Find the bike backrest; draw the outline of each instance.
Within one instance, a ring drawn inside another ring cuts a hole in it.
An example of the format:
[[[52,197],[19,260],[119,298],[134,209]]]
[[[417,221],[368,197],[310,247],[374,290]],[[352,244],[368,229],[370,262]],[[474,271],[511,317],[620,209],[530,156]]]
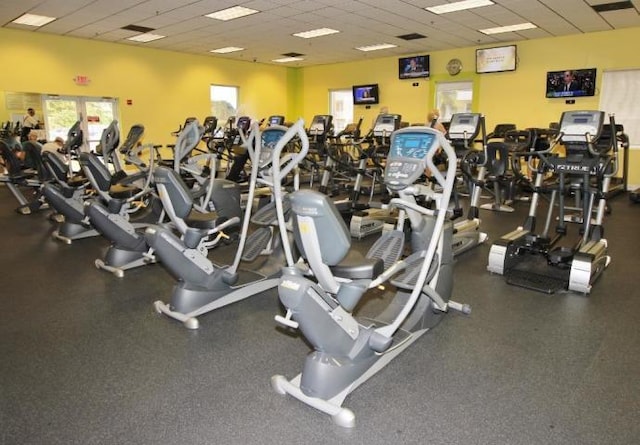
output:
[[[79,159],[81,166],[89,170],[95,181],[93,185],[103,192],[108,192],[112,184],[112,176],[106,166],[95,154],[83,152],[79,154]]]
[[[309,231],[304,226],[305,222],[300,220],[300,217],[309,217],[313,219],[318,239],[318,245],[323,262],[330,266],[338,264],[347,254],[351,245],[351,240],[349,231],[344,220],[328,196],[311,190],[300,190],[290,195],[291,207],[295,216],[293,221],[294,227],[294,234],[299,251],[305,254],[301,237],[309,235]]]
[[[119,149],[120,153],[124,154],[128,153],[132,150],[139,144],[140,144],[144,136],[145,129],[144,125],[138,124],[134,124],[130,129],[125,140],[122,144]]]
[[[33,168],[37,171],[38,178],[42,181],[49,179],[51,175],[44,165],[42,157],[42,146],[36,142],[26,141],[22,144],[22,148],[25,152],[25,162],[28,158],[30,164],[32,164],[28,167]]]
[[[193,199],[189,190],[180,177],[179,173],[174,170],[160,166],[154,170],[154,180],[157,185],[162,184],[165,188],[167,198],[170,202],[177,217],[183,219],[187,217],[191,211],[193,206]]]
[[[98,146],[100,150],[98,153],[102,155],[105,159],[109,159],[113,152],[117,147],[120,141],[120,132],[118,127],[118,123],[115,119],[103,130],[101,137],[100,143]]]
[[[21,164],[19,160],[15,155],[5,140],[0,140],[0,155],[4,162],[6,168],[10,177],[17,176],[22,174]]]

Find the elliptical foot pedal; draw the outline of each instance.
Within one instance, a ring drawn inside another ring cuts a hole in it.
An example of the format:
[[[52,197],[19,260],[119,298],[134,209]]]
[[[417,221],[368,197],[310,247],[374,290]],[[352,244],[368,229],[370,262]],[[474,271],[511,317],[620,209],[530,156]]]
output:
[[[402,231],[394,230],[384,234],[374,243],[366,254],[366,258],[373,259],[383,259],[385,270],[399,260],[404,249],[405,235]]]
[[[251,222],[257,225],[264,226],[275,224],[277,220],[276,205],[275,200],[265,205],[258,210],[251,218]],[[286,218],[291,209],[291,205],[289,199],[283,199],[282,203],[283,207],[283,212]]]
[[[523,270],[511,270],[506,276],[506,280],[507,284],[513,285],[548,294],[553,294],[558,291],[567,289],[568,285],[568,279],[543,275]]]
[[[246,248],[241,260],[250,262],[255,260],[266,247],[271,239],[272,235],[271,229],[268,227],[261,227],[250,234],[245,244]]]
[[[404,260],[408,264],[402,274],[390,281],[396,287],[410,291],[414,289],[421,269],[423,264],[426,251],[421,251],[413,254]],[[428,283],[434,276],[437,270],[438,260],[437,255],[434,255],[434,257],[429,268],[429,271],[424,283]]]

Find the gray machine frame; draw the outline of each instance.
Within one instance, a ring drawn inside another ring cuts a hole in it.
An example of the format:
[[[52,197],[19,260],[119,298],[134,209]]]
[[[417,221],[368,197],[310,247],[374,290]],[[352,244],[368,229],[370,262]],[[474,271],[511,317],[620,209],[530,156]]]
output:
[[[171,303],[165,303],[159,300],[154,303],[155,310],[181,322],[189,329],[199,328],[198,316],[216,309],[260,293],[277,286],[279,281],[277,277],[282,264],[277,261],[279,255],[270,256],[262,266],[251,271],[252,275],[257,278],[241,283],[236,282],[242,259],[247,247],[252,248],[261,243],[251,241],[248,235],[249,223],[252,221],[255,191],[258,184],[272,188],[277,224],[280,240],[277,244],[282,251],[286,263],[292,265],[294,260],[288,236],[283,201],[285,196],[280,184],[306,155],[309,147],[303,121],[299,120],[291,128],[276,126],[267,127],[264,132],[281,132],[282,136],[272,148],[270,155],[262,154],[262,138],[258,123],[254,122],[250,133],[244,144],[249,152],[252,164],[247,203],[243,219],[238,248],[233,263],[226,266],[218,266],[207,258],[207,252],[200,249],[186,246],[184,240],[179,240],[164,228],[147,228],[147,238],[162,237],[169,246],[163,257],[160,250],[155,246],[156,254],[164,265],[179,264],[178,268],[186,275],[174,289]],[[173,219],[171,201],[167,202],[168,196],[163,191],[163,184],[158,182],[156,186],[169,216]],[[299,152],[284,152],[285,147],[297,135],[302,144]],[[196,280],[196,286],[189,288],[188,280]],[[227,220],[225,227],[238,221]],[[180,310],[176,308],[177,304],[189,309]],[[273,237],[274,232],[265,227]],[[261,237],[260,232],[255,230],[256,234]],[[207,283],[198,283],[202,279]],[[297,188],[299,181],[294,181]],[[217,226],[216,231],[222,230]]]
[[[349,231],[333,203],[323,194],[310,190],[298,191],[291,196],[296,242],[306,258],[306,262],[285,268],[279,286],[280,299],[287,310],[286,316],[276,315],[277,322],[291,328],[299,328],[315,349],[307,357],[302,373],[290,380],[281,375],[272,376],[271,383],[277,393],[290,395],[310,406],[330,415],[335,423],[343,427],[354,427],[355,413],[342,405],[348,395],[375,374],[436,324],[449,309],[470,313],[470,308],[450,300],[453,284],[451,242],[452,226],[447,220],[447,208],[455,181],[455,151],[441,133],[428,127],[412,127],[395,131],[391,137],[391,150],[385,172],[385,184],[400,195],[389,203],[406,213],[412,227],[411,245],[413,254],[397,261],[383,262],[383,254],[358,259],[356,251],[349,251],[350,241]],[[397,288],[395,296],[386,309],[373,320],[355,317],[352,312],[364,293],[389,281]],[[431,145],[421,158],[394,156],[394,143],[404,136],[431,137]],[[450,161],[444,174],[437,170],[433,159],[438,144]],[[440,191],[426,185],[415,183],[426,167],[432,170]],[[436,205],[432,211],[416,203],[416,196],[428,196]],[[402,248],[397,241],[405,238],[388,234],[385,238],[401,252]]]

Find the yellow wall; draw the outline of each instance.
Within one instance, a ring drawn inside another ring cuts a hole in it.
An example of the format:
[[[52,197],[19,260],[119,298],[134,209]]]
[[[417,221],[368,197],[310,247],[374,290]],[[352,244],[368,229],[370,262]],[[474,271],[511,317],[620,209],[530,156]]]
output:
[[[202,120],[211,113],[209,88],[212,83],[240,86],[239,111],[258,119],[273,114],[287,114],[289,105],[288,73],[289,68],[143,48],[135,46],[109,43],[29,32],[0,29],[3,60],[10,61],[0,72],[0,91],[33,92],[64,95],[117,97],[120,101],[120,117],[123,130],[138,122],[146,125],[146,142],[165,143],[173,142],[170,132],[176,129],[187,116],[195,116]],[[77,86],[73,80],[76,75],[88,76],[91,80],[89,86]],[[8,120],[3,93],[0,97],[0,121]],[[126,99],[132,99],[133,105],[126,105]]]
[[[516,72],[496,73],[479,75],[475,73],[475,47],[433,52],[424,51],[430,55],[431,78],[427,80],[418,80],[419,86],[411,86],[417,80],[398,80],[397,75],[397,56],[346,63],[305,68],[301,96],[305,118],[309,119],[315,114],[328,112],[327,93],[330,89],[349,88],[355,84],[378,83],[380,88],[380,104],[367,110],[364,106],[356,106],[354,118],[365,116],[363,127],[367,129],[382,106],[387,106],[390,112],[401,114],[404,122],[425,122],[428,110],[434,106],[434,87],[437,82],[465,80],[474,82],[474,111],[485,114],[489,131],[498,123],[515,123],[519,128],[534,127],[547,127],[550,122],[557,122],[562,112],[571,109],[599,109],[599,91],[603,70],[630,68],[640,68],[640,53],[633,49],[632,43],[640,41],[640,27],[620,30],[517,42],[519,63]],[[567,105],[563,99],[546,99],[545,94],[547,71],[584,68],[598,68],[596,97],[576,98],[574,105]],[[640,185],[640,153],[636,150],[631,150],[629,183]],[[464,70],[456,76],[450,76],[446,71],[447,62],[453,58],[461,59]],[[616,110],[603,110],[610,113]]]
[[[209,86],[215,83],[240,86],[240,112],[258,118],[281,113],[290,121],[302,117],[309,121],[313,115],[329,112],[328,90],[344,89],[356,84],[379,83],[382,102],[367,109],[357,105],[354,118],[364,117],[363,127],[367,130],[382,107],[388,107],[390,112],[402,114],[403,120],[412,123],[425,121],[428,110],[433,107],[435,82],[469,80],[474,81],[474,110],[486,114],[488,130],[500,122],[512,122],[520,127],[545,126],[559,119],[561,112],[570,109],[599,109],[599,97],[577,98],[575,105],[566,105],[563,99],[545,99],[545,73],[551,70],[596,67],[598,71],[597,86],[599,90],[603,69],[640,68],[640,55],[631,45],[640,40],[640,27],[620,30],[517,42],[519,62],[517,72],[475,75],[475,47],[430,52],[431,78],[418,80],[418,87],[411,86],[416,80],[398,80],[397,75],[397,57],[369,58],[362,61],[302,68],[291,68],[150,49],[142,47],[71,38],[30,32],[0,29],[3,60],[12,62],[0,70],[0,91],[34,92],[89,96],[108,96],[120,99],[120,116],[123,129],[140,122],[147,126],[147,142],[172,143],[171,133],[188,115],[203,118],[210,113]],[[640,153],[632,150],[630,184],[640,184]],[[453,78],[445,71],[446,64],[453,57],[463,62],[463,72]],[[76,86],[72,79],[77,75],[86,75],[92,80],[89,86]],[[3,96],[0,92],[0,122],[8,119]],[[132,99],[133,105],[126,105],[126,99]]]

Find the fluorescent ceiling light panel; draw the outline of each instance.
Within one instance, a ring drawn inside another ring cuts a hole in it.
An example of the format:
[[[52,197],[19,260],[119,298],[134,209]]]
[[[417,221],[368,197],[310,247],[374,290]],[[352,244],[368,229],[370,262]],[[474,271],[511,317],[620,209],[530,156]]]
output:
[[[12,21],[12,23],[40,27],[57,19],[53,17],[51,17],[33,14],[29,14],[27,13]]]
[[[131,37],[127,38],[128,40],[145,43],[164,38],[167,36],[148,33],[143,33],[145,34],[141,34]]]
[[[437,6],[429,7],[425,7],[426,10],[435,14],[442,14],[464,10],[487,6],[493,5],[495,3],[490,0],[464,0],[458,2],[442,4]]]
[[[333,34],[341,32],[335,29],[327,28],[320,28],[312,30],[308,31],[292,34],[295,36],[307,39],[308,38],[313,38]]]
[[[205,15],[207,17],[219,20],[226,21],[231,20],[250,15],[260,12],[260,11],[240,6],[236,6],[229,8],[215,12]]]
[[[285,58],[273,59],[272,62],[283,63],[298,61],[301,61],[305,59],[301,57],[283,57]]]
[[[355,49],[366,52],[386,49],[393,48],[397,47],[397,45],[384,43],[382,44],[378,44],[359,47],[356,47]]]
[[[223,54],[235,52],[244,50],[244,48],[229,46],[231,47],[227,47],[211,50],[209,51],[213,53]]]
[[[527,22],[528,23],[523,23],[519,24],[500,27],[491,28],[479,30],[481,32],[488,35],[503,33],[508,32],[512,32],[537,28],[537,26],[531,23]]]

